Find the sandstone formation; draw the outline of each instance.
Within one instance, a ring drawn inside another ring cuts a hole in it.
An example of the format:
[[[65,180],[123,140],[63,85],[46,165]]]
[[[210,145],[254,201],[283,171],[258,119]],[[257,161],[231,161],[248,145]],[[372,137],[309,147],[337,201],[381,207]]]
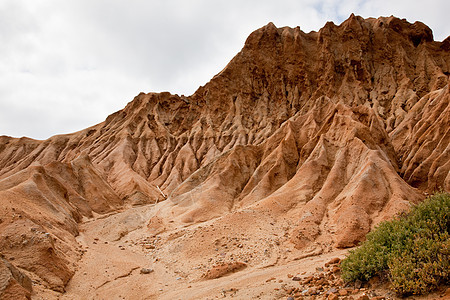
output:
[[[279,28],[270,23],[249,36],[243,48],[220,73],[189,97],[162,93],[140,94],[123,109],[109,116],[104,122],[75,133],[55,136],[44,141],[0,136],[0,249],[9,261],[44,287],[62,293],[76,270],[76,264],[83,252],[76,240],[80,223],[96,217],[142,205],[149,204],[143,232],[149,239],[139,238],[155,255],[176,254],[180,261],[172,264],[184,272],[200,265],[198,277],[216,278],[214,266],[265,267],[285,263],[289,260],[357,245],[377,223],[409,208],[410,204],[423,200],[426,194],[441,189],[450,191],[450,38],[440,42],[434,41],[431,29],[419,22],[411,23],[394,17],[364,18],[353,15],[339,26],[329,22],[317,32],[304,33],[298,28]],[[122,220],[122,231],[106,222],[98,233],[109,237],[109,242],[131,237],[141,218]]]
[[[32,287],[32,284],[30,279],[16,268],[9,262],[0,255],[0,298],[3,299],[13,298],[14,299],[30,299]]]

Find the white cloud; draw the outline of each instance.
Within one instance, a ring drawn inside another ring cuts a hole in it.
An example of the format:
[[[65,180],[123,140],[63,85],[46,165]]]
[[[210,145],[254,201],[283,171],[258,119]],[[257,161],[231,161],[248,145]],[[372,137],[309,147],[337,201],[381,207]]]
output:
[[[85,0],[69,1],[47,0],[3,0],[0,4],[0,109],[0,134],[46,138],[54,134],[72,132],[102,121],[109,114],[124,107],[138,92],[163,91],[189,95],[220,71],[242,47],[247,36],[254,30],[272,21],[278,26],[300,26],[303,31],[319,30],[329,19],[339,24],[353,12],[366,17],[392,14],[412,21],[421,20],[433,29],[436,38],[442,40],[450,32],[446,14],[450,9],[448,1],[432,0],[425,2],[398,1],[324,0],[320,1],[310,0],[249,1],[227,0],[155,0],[151,1],[137,0],[122,1],[114,0]]]

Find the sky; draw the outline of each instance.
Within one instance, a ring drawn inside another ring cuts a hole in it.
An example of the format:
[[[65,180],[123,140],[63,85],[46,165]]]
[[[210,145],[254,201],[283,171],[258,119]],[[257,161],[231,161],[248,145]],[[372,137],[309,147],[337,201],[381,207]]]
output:
[[[450,23],[448,19],[450,0],[392,0],[388,1],[374,0],[270,0],[122,0],[0,0],[0,135],[46,139],[54,135],[74,132],[102,122],[110,114],[121,109],[139,93],[168,91],[175,94],[188,96],[222,70],[226,65],[242,48],[246,39],[251,32],[272,21],[277,27],[289,26],[294,27],[299,26],[305,32],[318,31],[328,20],[340,25],[352,12],[366,18],[392,15],[406,19],[410,22],[422,21],[432,29],[435,40],[443,41],[450,33]]]

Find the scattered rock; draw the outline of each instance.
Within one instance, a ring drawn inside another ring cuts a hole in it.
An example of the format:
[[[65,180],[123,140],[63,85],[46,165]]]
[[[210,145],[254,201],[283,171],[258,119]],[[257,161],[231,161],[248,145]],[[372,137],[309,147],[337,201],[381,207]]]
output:
[[[150,273],[154,272],[154,270],[149,268],[142,268],[140,271],[141,274],[150,274]]]
[[[219,278],[231,273],[237,272],[247,267],[247,264],[246,264],[242,262],[232,262],[230,263],[224,263],[215,266],[206,272],[202,277],[202,278],[207,279],[212,279]]]
[[[330,300],[337,300],[339,299],[338,295],[337,295],[333,293],[332,293],[328,295],[327,299]]]
[[[348,291],[345,289],[340,289],[338,292],[339,295],[342,296],[347,296],[348,295]]]
[[[360,289],[362,286],[362,281],[358,279],[358,280],[355,281],[354,284],[355,289]]]
[[[337,294],[338,292],[339,291],[335,288],[333,287],[329,289],[326,293],[327,294]]]
[[[333,266],[331,270],[332,273],[336,273],[340,272],[341,269],[339,267],[335,266]]]
[[[305,278],[303,282],[303,284],[307,284],[311,282],[314,278],[314,276],[309,276]]]
[[[325,264],[325,267],[329,267],[328,266],[340,263],[341,259],[336,257],[336,258],[331,259],[330,261]]]

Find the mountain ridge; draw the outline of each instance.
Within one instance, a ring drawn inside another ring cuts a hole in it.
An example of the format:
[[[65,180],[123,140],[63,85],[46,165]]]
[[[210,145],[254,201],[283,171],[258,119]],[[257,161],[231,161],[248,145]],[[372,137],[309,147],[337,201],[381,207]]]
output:
[[[78,234],[76,224],[95,216],[141,205],[154,204],[146,226],[148,235],[163,235],[189,227],[193,236],[207,235],[206,228],[197,228],[198,224],[207,223],[231,234],[226,224],[237,224],[243,221],[260,226],[248,228],[246,234],[272,240],[269,232],[285,232],[277,247],[286,247],[297,253],[324,252],[357,245],[378,222],[408,209],[410,204],[423,200],[425,195],[439,189],[450,191],[450,108],[449,82],[450,66],[449,37],[441,42],[433,41],[432,30],[420,22],[411,23],[394,17],[362,18],[353,14],[339,26],[329,22],[317,32],[304,33],[298,28],[277,28],[272,22],[250,34],[241,50],[222,71],[189,97],[160,93],[139,94],[121,110],[107,117],[105,121],[75,133],[55,136],[43,141],[0,137],[0,201],[8,204],[1,210],[1,232],[14,232],[12,241],[4,234],[0,234],[0,245],[5,258],[14,257],[16,266],[26,271],[44,286],[62,292],[75,271],[71,264],[79,259],[82,252],[75,239]],[[54,237],[50,244],[42,239],[21,246],[23,236],[29,235],[29,227]],[[44,271],[41,266],[42,261],[30,259],[29,252],[40,253],[53,266]],[[185,240],[180,255],[187,255],[199,240]],[[215,253],[208,246],[189,266]],[[29,209],[37,204],[45,218],[37,219]],[[250,268],[260,264],[246,256]],[[168,237],[166,251],[175,246]],[[238,248],[233,250],[236,255],[246,255]],[[259,228],[266,228],[269,233],[262,233]]]

